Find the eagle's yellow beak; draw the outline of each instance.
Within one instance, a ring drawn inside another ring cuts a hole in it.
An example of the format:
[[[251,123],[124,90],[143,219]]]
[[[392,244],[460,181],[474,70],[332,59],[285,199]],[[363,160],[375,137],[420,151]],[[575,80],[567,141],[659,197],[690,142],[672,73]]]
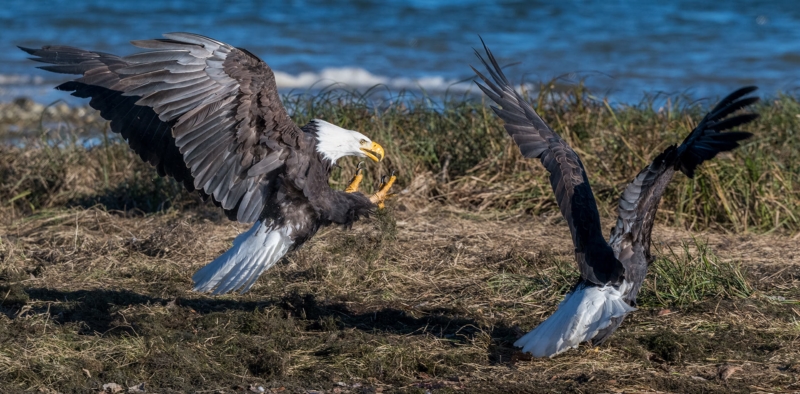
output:
[[[359,149],[369,158],[376,162],[380,162],[384,157],[384,150],[381,145],[374,142],[368,142],[362,145]]]

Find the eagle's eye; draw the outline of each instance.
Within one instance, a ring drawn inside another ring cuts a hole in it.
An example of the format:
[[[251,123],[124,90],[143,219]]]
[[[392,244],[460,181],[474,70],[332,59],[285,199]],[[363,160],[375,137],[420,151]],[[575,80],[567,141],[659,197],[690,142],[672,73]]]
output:
[[[367,140],[363,139],[361,139],[360,142],[361,145],[363,145],[367,144]]]

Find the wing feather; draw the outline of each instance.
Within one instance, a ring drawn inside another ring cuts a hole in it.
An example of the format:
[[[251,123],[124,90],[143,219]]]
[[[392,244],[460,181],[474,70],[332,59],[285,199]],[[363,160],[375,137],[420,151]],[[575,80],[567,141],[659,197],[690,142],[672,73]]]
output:
[[[152,78],[143,78],[138,81],[130,81],[131,87],[127,88],[126,96],[139,96],[145,98],[153,94],[169,89],[173,89],[191,86],[201,82],[205,77],[203,72],[179,74],[160,73],[163,75],[152,75]],[[156,78],[163,78],[163,80],[156,80]],[[177,78],[174,76],[186,76]]]
[[[519,147],[523,156],[529,158],[539,158],[550,175],[550,182],[560,209],[569,226],[575,247],[576,259],[583,279],[599,285],[611,283],[617,285],[621,283],[624,277],[624,269],[602,236],[599,214],[584,168],[578,156],[559,135],[549,128],[528,103],[511,86],[490,50],[483,44],[489,63],[476,50],[476,54],[488,71],[491,80],[473,67],[474,71],[485,85],[476,82],[483,92],[501,108],[493,107],[494,112],[504,121],[506,130]]]
[[[656,213],[663,194],[676,171],[681,171],[693,178],[695,169],[706,160],[710,160],[721,152],[732,150],[739,146],[739,142],[753,135],[745,132],[721,132],[754,121],[759,115],[750,113],[724,119],[727,116],[758,101],[758,97],[740,98],[745,95],[755,91],[756,87],[745,87],[734,92],[725,98],[701,120],[680,146],[671,146],[661,153],[626,186],[619,201],[617,222],[611,233],[609,242],[618,258],[623,264],[633,283],[640,285],[653,258],[650,253],[651,234]],[[629,296],[634,300],[638,291],[638,286]]]

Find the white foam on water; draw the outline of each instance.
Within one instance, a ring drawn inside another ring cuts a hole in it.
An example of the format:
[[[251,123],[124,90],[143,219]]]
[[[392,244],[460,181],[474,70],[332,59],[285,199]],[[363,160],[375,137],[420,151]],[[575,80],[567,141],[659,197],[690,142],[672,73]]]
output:
[[[446,78],[442,76],[428,76],[416,78],[406,77],[391,77],[374,74],[364,68],[356,67],[334,67],[322,69],[318,72],[303,72],[296,75],[281,71],[274,71],[278,89],[284,94],[287,90],[305,89],[318,90],[336,88],[363,91],[372,88],[384,86],[393,91],[403,90],[414,91],[424,91],[431,94],[472,92],[476,94],[480,93],[476,86],[469,80]],[[73,105],[80,105],[81,101],[54,89],[57,85],[70,79],[71,76],[59,76],[55,78],[46,78],[36,75],[14,74],[0,74],[0,103],[18,97],[30,97],[38,102],[51,102],[55,100],[62,99]],[[533,85],[528,84],[517,87],[517,91],[533,89]]]
[[[0,85],[40,85],[44,82],[44,78],[40,76],[29,75],[13,74],[0,74]]]
[[[458,80],[445,78],[440,76],[433,76],[417,78],[409,78],[405,77],[393,78],[374,74],[362,68],[356,67],[343,67],[339,68],[326,68],[318,72],[305,72],[295,75],[280,71],[275,71],[276,82],[279,89],[291,89],[326,88],[330,86],[346,88],[366,89],[381,85],[394,89],[421,90],[437,92],[452,91],[465,91],[471,88],[471,83],[458,83]]]

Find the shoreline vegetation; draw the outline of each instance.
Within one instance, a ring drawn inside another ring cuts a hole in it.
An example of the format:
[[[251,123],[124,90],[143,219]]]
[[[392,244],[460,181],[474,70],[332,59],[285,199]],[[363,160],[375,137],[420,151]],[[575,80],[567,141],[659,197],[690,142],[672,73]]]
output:
[[[91,108],[60,105],[43,106],[24,98],[0,105],[0,325],[0,387],[3,391],[84,392],[112,383],[131,393],[143,383],[148,392],[289,392],[362,393],[395,392],[571,392],[626,391],[719,392],[788,391],[800,389],[800,167],[800,102],[793,96],[766,97],[752,109],[762,117],[739,129],[755,134],[738,149],[705,163],[692,180],[677,174],[663,197],[653,234],[656,261],[650,269],[639,307],[613,338],[596,352],[583,346],[552,359],[531,360],[512,348],[513,341],[552,313],[577,276],[566,226],[554,201],[546,172],[536,160],[523,160],[497,118],[481,99],[459,98],[436,100],[400,94],[375,106],[364,96],[336,90],[317,94],[284,96],[285,105],[299,125],[317,117],[363,133],[386,148],[386,159],[378,165],[368,164],[362,190],[370,193],[383,173],[397,171],[397,197],[373,218],[346,230],[330,227],[263,276],[248,294],[213,297],[191,292],[191,273],[221,253],[246,226],[227,221],[222,213],[143,163]],[[588,174],[606,230],[612,226],[620,193],[632,178],[668,145],[680,143],[715,101],[648,96],[636,105],[610,105],[579,86],[556,91],[544,83],[532,101],[544,120],[579,153]],[[331,186],[343,188],[356,169],[357,159],[343,159],[331,178]]]
[[[401,186],[423,188],[412,192],[440,203],[478,211],[491,210],[538,215],[557,211],[545,170],[534,160],[522,160],[502,127],[502,123],[482,101],[448,99],[437,105],[424,98],[395,97],[374,108],[363,95],[336,90],[313,96],[299,94],[283,97],[286,107],[300,125],[316,116],[364,133],[385,146],[387,162],[368,169],[374,184],[385,171],[397,170]],[[25,213],[78,200],[91,201],[91,191],[107,191],[123,182],[141,192],[163,193],[145,196],[146,201],[120,201],[110,209],[139,209],[148,212],[188,200],[176,183],[166,179],[156,181],[159,191],[153,189],[153,174],[90,107],[71,108],[62,103],[45,107],[24,98],[0,107],[0,141],[12,141],[1,146],[0,176],[9,181],[0,186],[0,201]],[[713,229],[729,232],[782,232],[793,235],[800,231],[800,124],[800,102],[793,96],[767,98],[753,108],[762,117],[739,129],[755,134],[733,153],[722,155],[703,167],[694,180],[677,175],[661,202],[658,221],[694,230]],[[680,97],[667,99],[665,105],[653,109],[653,96],[634,106],[611,106],[579,87],[559,92],[546,90],[533,103],[545,120],[580,154],[603,215],[613,217],[621,189],[666,146],[680,142],[714,102],[689,102]],[[331,178],[332,185],[339,185],[355,171],[356,159],[343,159]]]

